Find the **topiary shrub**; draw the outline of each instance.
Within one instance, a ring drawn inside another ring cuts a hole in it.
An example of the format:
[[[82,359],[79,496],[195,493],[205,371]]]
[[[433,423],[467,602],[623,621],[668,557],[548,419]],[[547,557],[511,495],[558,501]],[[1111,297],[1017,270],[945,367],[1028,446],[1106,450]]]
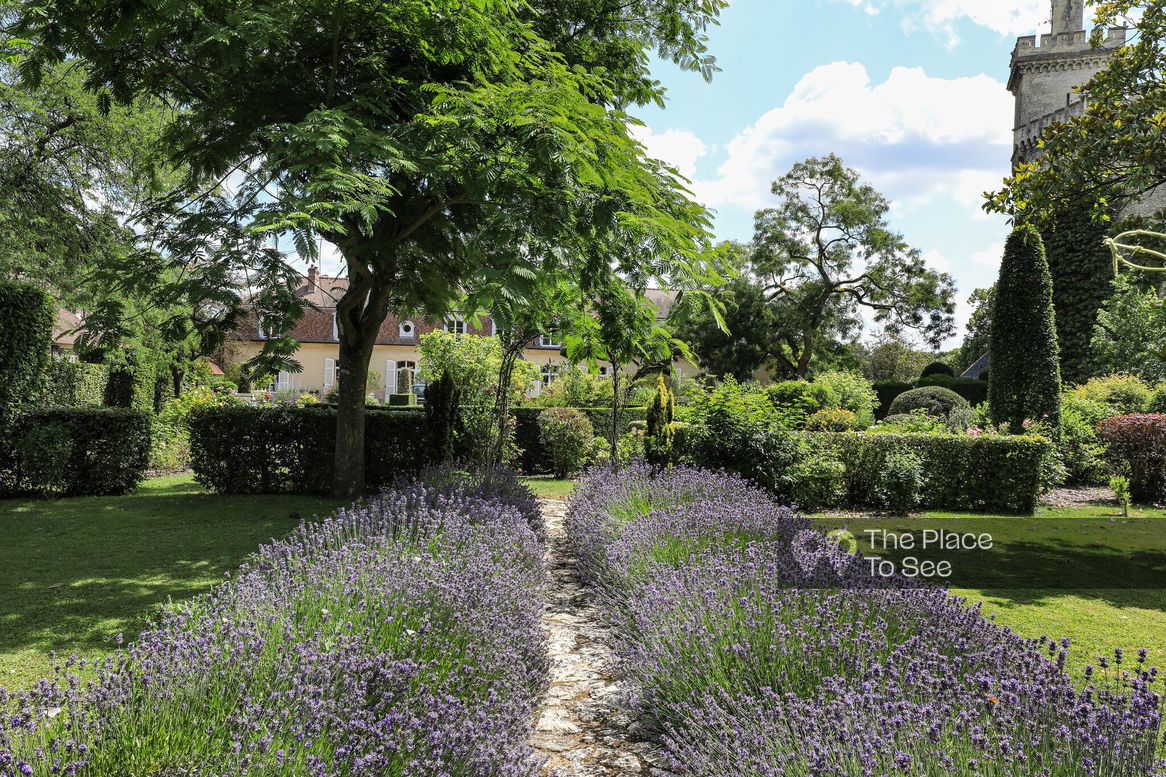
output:
[[[922,370],[920,377],[925,378],[935,376],[939,376],[951,378],[956,378],[956,371],[949,365],[940,361],[933,361]]]
[[[970,403],[956,392],[946,388],[935,386],[929,386],[910,390],[899,395],[892,403],[890,409],[890,416],[909,415],[918,410],[936,418],[947,419],[955,408],[970,407]]]
[[[594,438],[594,427],[585,415],[578,410],[571,408],[551,408],[541,412],[538,418],[541,442],[548,457],[552,473],[556,478],[563,479],[575,474],[586,465],[591,442]]]
[[[923,462],[920,456],[906,450],[895,450],[885,457],[881,474],[877,480],[873,493],[876,503],[881,509],[896,515],[905,515],[917,509],[921,503],[925,480]]]
[[[875,416],[880,420],[886,419],[890,412],[890,408],[894,400],[900,395],[916,387],[911,383],[896,381],[876,381],[871,385],[878,399],[878,405]]]
[[[991,332],[991,374],[989,382],[989,401],[993,418],[999,424],[1007,423],[1012,430],[1020,430],[1026,420],[1045,422],[1054,430],[1059,428],[1061,393],[1060,356],[1054,319],[1052,281],[1040,234],[1029,224],[1014,229],[1006,244],[993,309]]]
[[[672,438],[675,413],[675,397],[661,373],[658,377],[656,390],[648,407],[645,423],[645,446],[649,460],[658,463],[666,463],[671,457]]]
[[[851,411],[840,408],[828,408],[818,411],[810,416],[806,423],[805,430],[811,432],[842,432],[853,431],[857,429],[856,415]]]
[[[1136,414],[1103,419],[1097,426],[1097,437],[1107,445],[1110,455],[1129,467],[1132,498],[1139,503],[1155,503],[1166,498],[1166,414]]]
[[[1072,394],[1083,399],[1106,404],[1114,408],[1118,414],[1137,414],[1147,410],[1153,395],[1151,388],[1137,376],[1125,374],[1116,374],[1089,379],[1085,384],[1072,388]]]

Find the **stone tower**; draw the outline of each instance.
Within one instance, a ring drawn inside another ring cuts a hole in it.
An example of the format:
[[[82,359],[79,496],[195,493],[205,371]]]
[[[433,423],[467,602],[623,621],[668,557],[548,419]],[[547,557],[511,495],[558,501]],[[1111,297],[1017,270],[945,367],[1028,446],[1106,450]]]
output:
[[[1100,49],[1091,47],[1088,33],[1084,28],[1084,0],[1052,0],[1052,33],[1035,36],[1020,37],[1012,54],[1011,73],[1008,87],[1015,97],[1014,143],[1013,166],[1034,159],[1036,144],[1045,128],[1052,123],[1064,121],[1084,111],[1086,101],[1075,89],[1087,83],[1094,75],[1105,67],[1114,49],[1125,44],[1126,28],[1112,28]]]

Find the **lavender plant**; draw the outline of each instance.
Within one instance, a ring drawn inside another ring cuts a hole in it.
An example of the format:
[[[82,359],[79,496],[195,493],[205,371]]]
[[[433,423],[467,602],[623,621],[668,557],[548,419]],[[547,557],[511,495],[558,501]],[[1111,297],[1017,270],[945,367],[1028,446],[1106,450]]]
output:
[[[547,683],[548,664],[542,627],[543,547],[525,512],[508,501],[414,483],[323,520],[303,523],[290,537],[262,548],[251,562],[216,590],[172,611],[127,650],[98,664],[93,682],[83,682],[76,673],[85,663],[63,662],[55,678],[22,693],[0,693],[0,775],[155,775],[534,775],[540,766],[528,742],[535,703]]]
[[[1002,777],[1162,774],[1156,760],[1161,728],[1160,675],[1146,666],[1145,651],[1130,663],[1119,652],[1079,690],[1063,672],[1069,641],[1024,640],[944,590],[893,577],[873,577],[862,557],[844,552],[800,517],[735,478],[693,470],[652,471],[642,465],[615,476],[593,477],[576,492],[566,523],[583,572],[598,584],[617,628],[621,669],[636,690],[635,704],[642,721],[657,734],[675,773],[691,775],[837,776],[872,775]]]

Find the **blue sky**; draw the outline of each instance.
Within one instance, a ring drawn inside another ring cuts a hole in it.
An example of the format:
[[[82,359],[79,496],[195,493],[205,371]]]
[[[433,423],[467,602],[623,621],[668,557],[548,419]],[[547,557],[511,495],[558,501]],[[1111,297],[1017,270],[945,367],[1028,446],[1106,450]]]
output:
[[[997,186],[1010,168],[1013,102],[1006,88],[1010,55],[1017,35],[1036,33],[1051,16],[1049,0],[734,0],[711,35],[711,49],[721,69],[711,84],[666,62],[654,63],[653,72],[668,87],[668,108],[642,110],[638,115],[648,126],[638,133],[651,154],[679,167],[693,182],[695,197],[717,212],[716,229],[719,239],[749,240],[755,210],[772,202],[768,184],[801,158],[835,152],[893,201],[892,224],[926,255],[931,264],[954,275],[959,291],[961,336],[971,290],[994,282],[1007,226],[1003,219],[982,214],[980,192]]]

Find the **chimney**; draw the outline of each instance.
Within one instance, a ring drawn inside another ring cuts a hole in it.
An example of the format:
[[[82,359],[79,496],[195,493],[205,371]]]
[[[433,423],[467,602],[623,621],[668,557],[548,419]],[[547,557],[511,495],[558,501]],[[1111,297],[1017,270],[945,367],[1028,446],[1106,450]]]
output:
[[[1053,0],[1052,34],[1057,35],[1063,33],[1072,33],[1084,30],[1084,0]]]
[[[309,288],[309,293],[314,292],[319,288],[320,272],[319,267],[315,266],[310,266],[307,277]]]

